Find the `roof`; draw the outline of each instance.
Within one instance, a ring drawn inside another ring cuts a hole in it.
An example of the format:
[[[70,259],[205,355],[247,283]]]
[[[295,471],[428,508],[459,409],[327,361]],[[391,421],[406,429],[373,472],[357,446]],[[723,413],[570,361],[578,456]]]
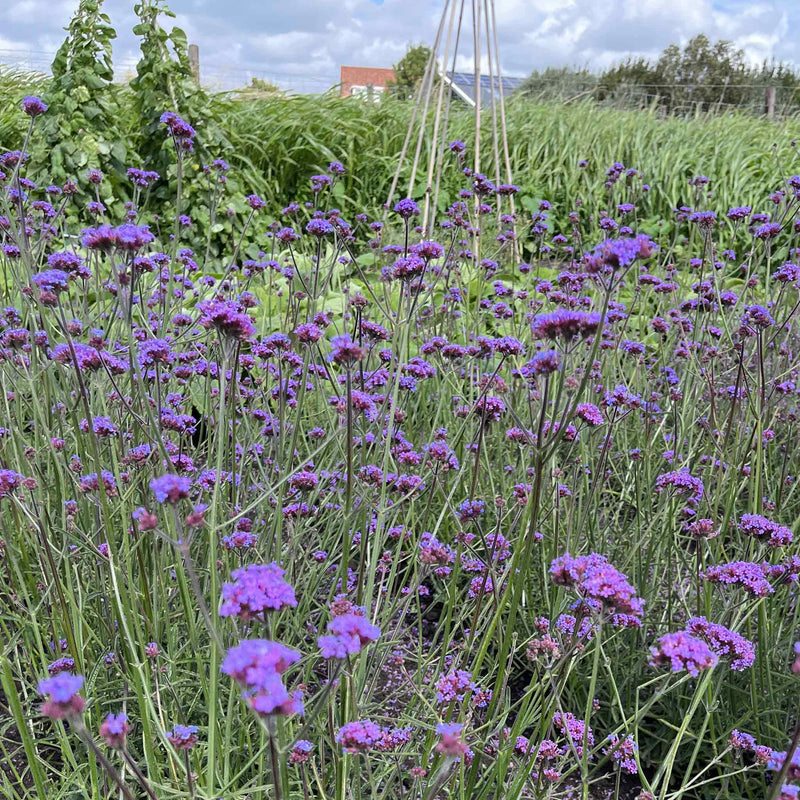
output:
[[[392,68],[341,66],[340,71],[341,96],[350,96],[353,87],[364,87],[371,86],[376,89],[384,89],[394,78],[394,72]]]
[[[480,74],[480,89],[481,105],[490,105],[493,91],[495,98],[499,98],[500,93],[507,96],[520,86],[524,79],[519,77],[505,76],[490,76],[486,74]],[[474,107],[477,94],[474,73],[458,72],[448,72],[443,77],[447,84],[451,86],[455,94],[470,105]]]

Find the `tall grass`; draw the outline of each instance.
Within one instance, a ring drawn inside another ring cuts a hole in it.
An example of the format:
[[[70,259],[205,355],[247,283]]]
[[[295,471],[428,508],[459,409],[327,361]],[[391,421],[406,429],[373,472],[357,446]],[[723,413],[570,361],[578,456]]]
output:
[[[25,120],[19,113],[19,103],[24,96],[30,94],[37,94],[42,91],[47,79],[44,75],[15,67],[0,64],[0,149],[11,149],[20,146],[26,129]]]
[[[578,197],[594,213],[605,207],[605,191],[597,175],[615,160],[642,169],[651,190],[644,207],[653,219],[666,218],[677,205],[692,204],[695,198],[687,180],[700,173],[711,177],[713,193],[706,204],[722,212],[734,204],[753,204],[781,185],[781,175],[800,171],[793,139],[797,131],[793,120],[776,123],[742,114],[705,115],[694,118],[662,118],[646,111],[622,111],[590,105],[545,105],[518,98],[507,106],[509,148],[514,179],[530,202],[546,199],[559,209],[556,222],[564,228],[568,207]],[[332,96],[279,96],[235,100],[222,94],[212,104],[214,119],[232,145],[231,152],[217,154],[232,160],[245,186],[275,203],[304,194],[309,175],[322,170],[332,159],[344,162],[349,174],[336,190],[343,210],[379,210],[386,201],[411,114],[412,104],[393,100],[374,105]],[[7,69],[0,73],[0,97],[5,98],[0,113],[0,150],[20,147],[25,132],[16,111],[19,98],[41,85],[42,78]],[[474,126],[471,111],[453,104],[449,122],[450,139],[470,140]],[[440,204],[452,203],[460,186],[455,175],[446,178]],[[482,148],[486,154],[485,173],[494,176],[488,130]],[[128,116],[120,120],[120,132],[131,132],[140,122]],[[420,198],[426,189],[421,181],[409,190],[412,197]],[[403,170],[400,191],[406,194],[410,163]],[[590,164],[585,171],[577,165],[583,158]]]
[[[699,117],[695,119],[662,118],[650,113],[599,109],[591,105],[539,105],[519,99],[507,108],[509,147],[514,180],[530,198],[549,200],[560,209],[562,223],[569,205],[577,198],[599,209],[605,199],[602,181],[586,181],[578,161],[586,158],[592,175],[616,161],[642,169],[651,189],[648,206],[654,217],[667,217],[674,207],[694,201],[688,179],[702,173],[713,179],[712,207],[723,210],[734,204],[752,203],[780,186],[782,174],[798,169],[792,139],[797,129],[793,122],[776,123],[739,114]],[[287,197],[303,193],[308,175],[334,157],[347,165],[351,173],[344,183],[344,195],[357,206],[377,208],[386,200],[410,115],[410,103],[388,102],[374,107],[348,99],[292,97],[234,103],[220,119],[234,145],[233,159],[248,170],[248,178],[259,181],[257,188],[273,197]],[[454,107],[449,126],[452,139],[469,139],[474,126],[471,112]],[[446,184],[451,202],[458,187],[453,175]],[[417,185],[411,195],[420,198],[425,186]],[[488,162],[484,171],[493,177],[494,167]],[[487,132],[483,152],[491,153]]]

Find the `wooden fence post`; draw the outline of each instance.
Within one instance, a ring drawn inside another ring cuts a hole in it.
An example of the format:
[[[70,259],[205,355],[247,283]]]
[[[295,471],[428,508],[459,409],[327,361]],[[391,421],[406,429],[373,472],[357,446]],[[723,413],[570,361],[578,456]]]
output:
[[[775,86],[768,86],[766,89],[765,98],[766,114],[767,118],[771,119],[774,117],[775,107]]]
[[[200,73],[199,50],[198,44],[189,44],[188,49],[188,53],[191,71],[194,82],[198,85],[200,84]]]

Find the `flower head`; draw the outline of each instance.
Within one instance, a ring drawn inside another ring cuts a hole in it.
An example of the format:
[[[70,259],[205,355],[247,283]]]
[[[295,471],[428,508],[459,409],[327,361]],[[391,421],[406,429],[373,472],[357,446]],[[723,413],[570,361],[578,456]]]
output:
[[[166,737],[175,748],[179,750],[189,750],[193,748],[199,740],[197,726],[185,726],[180,724],[176,724],[171,731],[166,732]]]
[[[150,481],[150,488],[154,493],[158,502],[161,503],[168,502],[173,505],[188,497],[191,485],[191,481],[188,477],[171,474],[166,474]]]
[[[215,327],[223,336],[233,339],[240,340],[249,338],[256,334],[256,329],[249,316],[241,310],[236,303],[226,300],[211,300],[198,303],[197,308],[203,314],[201,322],[208,327]]]
[[[440,742],[435,746],[438,753],[451,757],[459,758],[467,752],[468,748],[461,738],[463,729],[463,725],[458,723],[438,723],[436,727],[436,733],[442,737]]]
[[[377,640],[381,634],[380,628],[371,624],[365,617],[350,613],[334,617],[327,627],[330,635],[321,636],[318,641],[323,658],[345,658],[361,651],[364,646]]]
[[[126,738],[129,728],[128,717],[124,712],[117,714],[109,714],[100,726],[100,734],[108,746],[117,749],[124,747]]]
[[[38,685],[39,693],[46,696],[46,700],[41,707],[42,714],[55,720],[67,718],[81,713],[85,705],[84,699],[78,694],[84,683],[84,677],[80,675],[73,675],[66,672],[62,672],[52,677],[42,681]]]
[[[43,102],[38,96],[25,96],[21,103],[21,108],[26,115],[32,118],[44,113],[48,110],[48,105]]]
[[[222,588],[222,604],[219,611],[220,616],[238,616],[243,619],[251,619],[259,616],[268,610],[281,610],[285,608],[298,606],[293,588],[283,578],[285,572],[275,562],[265,565],[250,565],[232,572],[233,582],[224,584]]]
[[[701,670],[713,667],[717,664],[718,657],[703,640],[683,631],[663,635],[651,649],[651,657],[649,663],[653,666],[668,666],[672,672],[686,671],[693,676],[697,676]]]
[[[347,723],[340,728],[336,735],[336,741],[341,744],[344,753],[355,753],[366,752],[378,744],[382,737],[382,729],[371,720],[367,719],[362,721],[356,721]]]
[[[696,637],[703,639],[718,657],[731,659],[731,670],[740,671],[750,667],[755,661],[755,645],[736,632],[722,625],[710,622],[703,616],[689,619],[686,625],[686,631]]]

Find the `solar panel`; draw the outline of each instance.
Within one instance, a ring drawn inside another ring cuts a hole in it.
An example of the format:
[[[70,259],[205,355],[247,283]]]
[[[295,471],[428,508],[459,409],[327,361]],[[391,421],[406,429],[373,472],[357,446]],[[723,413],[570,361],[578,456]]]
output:
[[[480,96],[482,105],[491,102],[492,93],[497,97],[501,94],[507,95],[520,86],[524,79],[518,77],[504,76],[490,76],[486,74],[480,74]],[[458,87],[472,102],[476,96],[475,78],[474,73],[462,72],[452,72],[447,75],[453,85]]]
[[[464,86],[470,85],[474,85],[474,75],[467,73],[457,73],[449,73],[449,76],[453,83]]]

